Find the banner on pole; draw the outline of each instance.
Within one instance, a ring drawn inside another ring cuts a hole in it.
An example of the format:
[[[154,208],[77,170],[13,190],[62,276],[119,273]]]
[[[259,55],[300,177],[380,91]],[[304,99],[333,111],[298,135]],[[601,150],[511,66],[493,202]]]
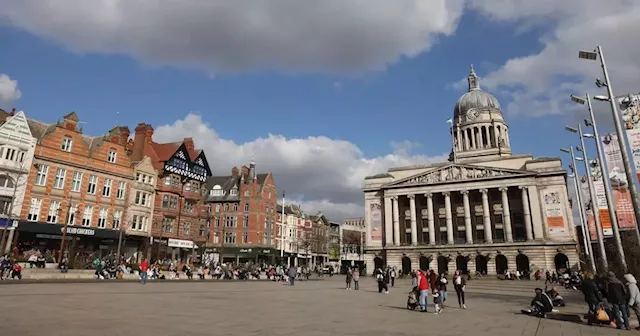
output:
[[[627,181],[622,157],[616,133],[612,133],[602,137],[605,160],[607,165],[608,171],[606,175],[610,181],[612,189],[612,194],[615,204],[615,209],[619,227],[620,230],[626,230],[635,229],[636,225],[636,221],[632,201],[631,194],[629,188],[629,182],[634,183],[636,181]]]
[[[603,181],[598,177],[596,179],[593,183],[596,194],[596,202],[600,219],[605,237],[614,235],[613,233],[607,205],[605,190]],[[580,178],[580,182],[584,204],[583,204],[587,217],[587,225],[591,240],[596,240],[597,236],[595,228],[595,223],[594,212],[592,208],[589,188],[587,178],[589,178],[585,175]],[[599,171],[595,171],[592,169],[593,176],[600,176]]]

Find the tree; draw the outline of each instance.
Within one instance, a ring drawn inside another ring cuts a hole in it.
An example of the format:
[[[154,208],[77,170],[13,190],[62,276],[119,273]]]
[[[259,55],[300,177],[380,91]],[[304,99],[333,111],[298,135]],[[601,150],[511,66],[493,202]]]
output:
[[[362,232],[351,230],[343,230],[341,245],[344,253],[354,253],[361,254],[363,242],[362,237]]]
[[[19,163],[12,167],[5,166],[0,168],[0,186],[5,187],[11,190],[11,195],[8,203],[2,203],[2,207],[0,210],[0,216],[6,216],[6,225],[3,229],[0,239],[0,253],[4,253],[7,246],[10,246],[10,242],[5,242],[7,232],[13,220],[18,218],[20,213],[21,203],[19,207],[15,201],[20,189],[24,194],[24,188],[27,184],[30,165],[30,160],[25,160],[21,163]]]

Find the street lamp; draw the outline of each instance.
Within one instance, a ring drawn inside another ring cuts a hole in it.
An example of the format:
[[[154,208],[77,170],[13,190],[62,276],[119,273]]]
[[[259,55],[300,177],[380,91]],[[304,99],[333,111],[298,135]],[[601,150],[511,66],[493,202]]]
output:
[[[616,204],[612,194],[611,184],[605,159],[604,158],[604,151],[598,130],[589,94],[587,93],[584,99],[571,94],[571,100],[583,105],[587,103],[589,114],[589,119],[584,120],[586,127],[592,127],[594,134],[584,134],[584,137],[591,138],[595,140],[601,172],[608,209],[610,219],[617,249],[620,257],[621,263],[625,271],[627,270],[627,266],[626,259],[620,236],[618,221],[616,213]]]
[[[584,206],[581,189],[579,185],[579,175],[576,164],[576,158],[574,152],[574,147],[570,145],[570,149],[561,148],[560,150],[565,153],[570,154],[572,162],[569,166],[572,172],[570,176],[574,179],[574,184],[577,200],[577,205],[579,212],[580,219],[583,236],[583,243],[585,247],[585,251],[589,258],[593,272],[597,271],[594,258],[590,235],[588,229],[587,221],[587,217],[584,210]]]
[[[608,262],[605,249],[604,248],[604,243],[601,219],[599,215],[599,208],[597,203],[595,187],[594,186],[588,157],[584,141],[584,136],[581,125],[578,125],[578,129],[568,126],[564,128],[572,133],[576,133],[580,136],[581,146],[577,150],[583,153],[583,160],[585,167],[591,200],[592,210],[594,214],[594,219],[596,226],[596,230],[599,250],[601,262],[603,267],[602,271],[608,270]]]
[[[595,60],[599,57],[604,77],[604,81],[597,79],[595,84],[599,87],[605,86],[609,97],[604,97],[610,104],[611,110],[616,131],[622,159],[628,183],[628,187],[631,195],[634,212],[636,220],[636,224],[635,232],[638,243],[640,243],[640,227],[637,222],[640,218],[640,201],[638,198],[638,193],[633,170],[630,163],[630,156],[628,152],[626,144],[628,143],[627,135],[621,121],[617,108],[605,60],[601,46],[597,46],[595,50],[591,52],[587,51],[579,51],[578,57],[582,59]],[[593,98],[599,100],[600,95]]]

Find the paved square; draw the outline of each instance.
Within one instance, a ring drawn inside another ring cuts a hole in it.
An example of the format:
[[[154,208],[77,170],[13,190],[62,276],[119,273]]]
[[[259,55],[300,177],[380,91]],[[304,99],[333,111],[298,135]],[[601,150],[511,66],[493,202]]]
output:
[[[441,315],[412,312],[405,309],[406,295],[410,288],[409,280],[400,280],[388,295],[378,294],[373,278],[362,278],[361,291],[347,291],[343,288],[344,278],[340,276],[322,281],[298,282],[294,288],[277,283],[261,281],[237,282],[178,282],[150,283],[145,286],[133,283],[20,284],[0,285],[0,306],[3,316],[2,335],[96,336],[136,335],[140,336],[155,335],[284,335],[308,336],[323,335],[462,335],[511,335],[618,335],[617,330],[548,319],[538,319],[520,315],[519,310],[528,305],[533,294],[534,282],[471,281],[468,286],[468,310],[458,309],[454,291],[449,293],[450,307]],[[561,292],[571,302],[562,312],[571,315],[585,311],[582,296],[577,292]],[[620,331],[622,335],[635,332]]]

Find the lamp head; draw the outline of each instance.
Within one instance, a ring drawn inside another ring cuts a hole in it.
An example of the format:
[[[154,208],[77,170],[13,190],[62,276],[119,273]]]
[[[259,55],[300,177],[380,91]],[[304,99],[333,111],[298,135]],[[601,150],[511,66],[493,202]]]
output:
[[[571,95],[570,98],[572,101],[583,105],[587,102],[586,101],[584,98],[576,96],[577,95]]]
[[[587,127],[589,127],[593,126],[593,122],[592,124],[591,120],[587,119],[584,119],[584,122]]]
[[[561,148],[560,151],[565,153],[570,154],[570,150],[565,148]]]
[[[596,96],[592,97],[596,100],[601,101],[606,101],[606,102],[610,101],[609,97],[601,95]]]
[[[606,82],[603,81],[599,78],[597,78],[595,82],[596,86],[599,88],[606,87],[608,86]]]
[[[580,51],[578,56],[580,59],[595,60],[597,59],[597,51],[584,51],[582,50]]]
[[[566,130],[573,133],[578,133],[578,130],[576,128],[569,126],[565,126],[565,130]]]

